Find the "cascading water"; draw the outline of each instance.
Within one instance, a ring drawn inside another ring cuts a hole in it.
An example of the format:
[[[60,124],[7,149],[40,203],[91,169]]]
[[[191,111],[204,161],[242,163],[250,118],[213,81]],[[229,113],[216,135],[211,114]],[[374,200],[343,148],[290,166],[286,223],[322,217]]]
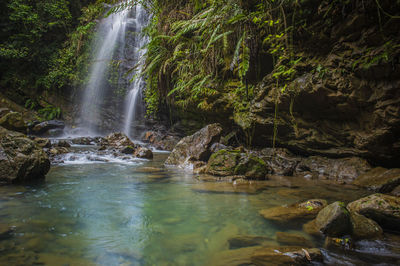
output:
[[[96,133],[101,125],[102,121],[101,110],[103,103],[105,90],[107,87],[107,75],[110,63],[112,59],[117,46],[118,39],[125,35],[126,20],[128,13],[128,9],[111,15],[101,20],[100,25],[99,23],[96,39],[94,43],[96,48],[90,70],[88,83],[84,91],[84,95],[81,104],[81,119],[82,127],[86,129],[91,133]]]
[[[142,100],[141,93],[145,85],[144,79],[140,76],[144,62],[143,57],[145,53],[144,46],[147,42],[147,38],[142,36],[141,32],[146,25],[148,20],[146,10],[139,4],[131,8],[111,15],[101,20],[99,24],[94,43],[94,51],[89,75],[89,79],[84,91],[84,95],[80,101],[81,108],[80,117],[81,128],[85,129],[87,134],[97,134],[106,133],[112,131],[122,131],[131,137],[138,127],[144,112],[144,106]],[[135,67],[135,71],[130,72],[128,71]]]
[[[140,34],[136,34],[136,38],[135,43],[136,43],[135,52],[136,65],[135,78],[126,99],[125,110],[124,133],[131,137],[136,132],[131,132],[136,129],[135,125],[138,121],[138,109],[141,107],[139,103],[141,102],[140,96],[143,89],[145,85],[145,81],[141,75],[144,65],[144,54],[147,52],[144,48],[148,41],[148,38]],[[147,14],[145,10],[141,5],[136,5],[136,18],[135,16],[136,31],[137,33],[141,33],[143,29],[146,25],[148,21],[147,18]],[[136,121],[136,123],[132,122]]]

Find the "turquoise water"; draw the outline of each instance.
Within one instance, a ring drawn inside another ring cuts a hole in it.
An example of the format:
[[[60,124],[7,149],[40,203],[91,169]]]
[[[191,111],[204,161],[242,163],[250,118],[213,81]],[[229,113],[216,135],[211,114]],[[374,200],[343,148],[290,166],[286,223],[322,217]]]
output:
[[[257,212],[261,209],[311,198],[325,198],[331,201],[337,199],[348,201],[353,200],[367,194],[369,192],[354,190],[349,192],[346,188],[320,184],[316,187],[315,182],[293,179],[286,179],[270,182],[263,188],[252,186],[232,189],[232,185],[220,186],[199,181],[193,175],[174,169],[162,167],[167,154],[156,154],[154,161],[139,161],[127,163],[85,163],[53,166],[45,183],[32,186],[0,187],[0,228],[12,227],[13,231],[0,239],[0,265],[197,265],[212,265],[218,263],[218,254],[229,250],[228,240],[238,235],[256,235],[268,237],[275,244],[275,232],[280,231],[297,232],[311,239],[301,231],[301,224],[290,228],[271,223],[262,218]],[[322,244],[313,240],[317,246]]]

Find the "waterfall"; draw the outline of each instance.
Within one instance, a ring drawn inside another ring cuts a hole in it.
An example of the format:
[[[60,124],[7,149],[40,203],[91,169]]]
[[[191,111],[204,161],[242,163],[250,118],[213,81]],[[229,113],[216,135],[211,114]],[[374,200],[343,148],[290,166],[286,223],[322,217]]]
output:
[[[122,131],[129,136],[135,134],[144,113],[144,106],[141,95],[145,84],[144,78],[140,77],[143,67],[145,50],[142,49],[148,40],[141,34],[148,21],[148,16],[146,10],[138,4],[133,7],[123,11],[112,14],[99,22],[95,38],[92,44],[93,49],[87,84],[84,89],[83,95],[78,100],[81,107],[79,115],[79,127],[91,135],[106,133],[112,131]],[[134,71],[128,71],[134,69]]]
[[[115,50],[116,50],[118,38],[124,35],[128,10],[124,10],[124,11],[112,14],[100,21],[94,43],[95,49],[94,55],[92,59],[92,64],[89,73],[89,80],[84,91],[84,93],[81,104],[81,119],[82,127],[88,130],[90,134],[98,133],[98,130],[102,123],[101,109],[103,104],[105,90],[107,87],[107,75]]]
[[[143,78],[140,74],[142,73],[144,65],[144,54],[147,52],[144,48],[148,41],[148,38],[140,34],[148,22],[148,16],[146,10],[140,5],[136,5],[136,16],[135,20],[136,24],[136,32],[137,32],[135,41],[136,45],[135,49],[136,69],[134,76],[135,77],[125,101],[125,110],[124,133],[131,137],[137,132],[132,132],[135,128],[135,124],[137,124],[140,118],[137,111],[140,107],[141,97],[140,97],[145,86],[145,82]]]

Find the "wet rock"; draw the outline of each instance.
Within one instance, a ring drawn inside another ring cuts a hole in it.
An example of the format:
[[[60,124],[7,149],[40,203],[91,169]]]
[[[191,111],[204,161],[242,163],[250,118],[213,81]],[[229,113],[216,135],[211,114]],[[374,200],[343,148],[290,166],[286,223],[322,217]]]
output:
[[[256,246],[262,246],[274,244],[276,245],[277,243],[269,238],[267,237],[260,236],[246,235],[240,235],[230,238],[228,241],[229,245],[229,249],[235,249],[247,247]]]
[[[58,147],[70,148],[71,147],[70,143],[65,140],[59,140],[56,144],[57,148]]]
[[[400,185],[398,186],[392,190],[390,194],[394,196],[400,197]]]
[[[136,148],[138,149],[136,150],[134,155],[138,158],[148,159],[152,159],[153,157],[153,153],[150,149],[143,147],[138,147],[140,148]]]
[[[0,118],[0,126],[6,129],[23,133],[26,133],[27,129],[27,125],[23,119],[21,113],[15,112],[11,112],[4,115],[4,116]]]
[[[334,237],[328,237],[330,236],[326,237],[324,243],[324,247],[329,250],[335,249],[346,250],[350,250],[354,248],[354,244],[352,239],[349,237],[348,236],[340,238]]]
[[[135,148],[131,146],[128,146],[124,147],[121,151],[121,153],[126,154],[133,154],[135,150]]]
[[[65,128],[65,124],[63,121],[55,120],[50,120],[48,121],[42,122],[36,125],[31,129],[31,133],[37,135],[41,135],[46,133],[50,130],[57,129],[63,130]]]
[[[318,214],[315,223],[319,231],[328,236],[341,236],[346,235],[351,233],[351,227],[349,211],[345,207],[344,203],[340,202],[335,202],[322,209]]]
[[[69,153],[69,150],[67,148],[63,147],[54,147],[50,149],[49,152],[52,155],[57,155]]]
[[[277,175],[292,176],[297,166],[301,159],[301,158],[294,155],[286,149],[282,148],[274,148],[276,149],[269,148],[261,150],[261,157],[270,167],[272,169],[272,173]]]
[[[77,137],[79,138],[75,138],[71,140],[72,143],[76,145],[92,145],[94,142],[93,138],[89,137]]]
[[[23,135],[23,134],[7,130],[1,127],[0,128],[0,180],[9,183],[25,182],[27,181],[40,180],[44,179],[50,168],[50,162],[45,152],[33,141]]]
[[[222,127],[218,124],[212,124],[203,128],[199,131],[190,136],[185,137],[177,144],[172,152],[167,159],[165,163],[168,165],[178,165],[182,167],[185,167],[192,164],[192,162],[197,161],[202,161],[207,162],[211,155],[211,146],[215,143],[219,142],[222,132]]]
[[[39,147],[44,148],[51,148],[51,143],[49,139],[45,138],[37,138],[37,137],[33,139],[34,141]]]
[[[314,219],[304,224],[303,227],[302,226],[304,232],[310,235],[315,237],[319,237],[323,235],[322,234],[317,228],[316,224],[316,220]]]
[[[356,212],[369,218],[373,220],[379,224],[383,229],[387,229],[391,230],[400,231],[400,199],[399,197],[382,194],[377,193],[360,199],[352,202],[347,205],[349,211]]]
[[[359,158],[355,157],[338,159],[331,159],[323,157],[317,156],[313,156],[306,158],[302,159],[300,163],[297,165],[296,170],[297,173],[310,173],[320,179],[324,179],[331,180],[341,183],[350,183],[354,180],[360,175],[366,172],[371,169],[371,167],[366,160]]]
[[[0,118],[1,118],[5,115],[11,112],[11,110],[7,108],[0,108]]]
[[[249,179],[253,179],[262,180],[266,179],[266,175],[271,172],[266,163],[261,159],[251,154],[242,153],[236,150],[230,151],[224,149],[216,152],[217,153],[212,154],[207,164],[206,173],[219,176],[223,176],[242,175]]]
[[[353,183],[355,185],[370,189],[376,192],[383,193],[388,193],[392,191],[395,187],[400,185],[400,168],[389,169],[389,170],[381,167],[377,167],[358,177]]]
[[[163,133],[155,131],[147,131],[144,136],[143,141],[149,143],[156,148],[162,150],[172,151],[176,145],[181,139],[181,137],[167,133]]]
[[[304,237],[298,234],[289,233],[283,232],[277,232],[276,235],[276,241],[283,245],[294,246],[301,246],[309,248],[314,246],[312,242]]]
[[[323,262],[323,257],[321,252],[318,248],[314,248],[290,247],[286,247],[271,247],[259,249],[254,252],[251,257],[251,262],[256,265],[304,265],[308,264],[312,262]]]
[[[281,222],[288,222],[294,220],[298,220],[311,219],[315,218],[320,210],[324,208],[327,204],[326,200],[318,199],[312,199],[307,201],[293,204],[289,206],[280,206],[262,210],[259,213],[266,219]]]
[[[101,144],[104,145],[117,148],[121,148],[130,146],[132,147],[136,147],[136,145],[130,140],[128,136],[122,133],[113,133],[104,138]]]
[[[8,239],[12,237],[12,233],[14,230],[15,229],[9,226],[10,225],[2,224],[0,222],[0,240],[3,240]]]
[[[355,212],[351,212],[350,214],[352,229],[352,237],[357,240],[357,239],[361,240],[362,239],[377,239],[382,238],[383,234],[383,231],[381,227],[374,221],[366,217]]]

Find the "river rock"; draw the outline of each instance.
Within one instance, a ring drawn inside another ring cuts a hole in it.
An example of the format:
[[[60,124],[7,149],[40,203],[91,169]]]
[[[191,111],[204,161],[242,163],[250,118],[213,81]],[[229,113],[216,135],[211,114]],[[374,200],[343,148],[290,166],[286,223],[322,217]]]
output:
[[[168,165],[178,165],[184,167],[191,166],[193,162],[198,161],[202,161],[207,162],[211,155],[211,146],[215,143],[219,142],[222,132],[222,127],[218,124],[212,124],[203,128],[199,131],[190,136],[185,137],[177,144],[172,152],[167,159],[165,163]]]
[[[22,114],[17,112],[10,112],[1,117],[0,120],[0,126],[6,129],[23,133],[26,133],[27,129],[27,125],[23,119]]]
[[[46,154],[36,143],[20,133],[9,131],[1,127],[0,128],[0,180],[9,183],[13,183],[43,179],[49,170],[50,168],[50,162]]]
[[[227,176],[240,175],[244,176],[249,179],[253,179],[262,180],[266,179],[267,174],[271,172],[271,170],[263,160],[252,154],[241,153],[240,151],[234,150],[230,151],[223,149],[212,154],[207,164],[205,172],[208,174],[220,176]]]
[[[334,237],[346,235],[351,233],[351,227],[349,211],[345,207],[344,203],[339,202],[335,202],[322,209],[318,214],[316,220],[316,225],[319,230],[324,234],[330,236],[334,236]]]
[[[383,234],[383,231],[381,227],[374,221],[366,217],[355,212],[351,212],[350,214],[352,229],[352,237],[357,240],[357,239],[361,240],[362,239],[377,239],[382,238]]]
[[[141,147],[137,148],[134,154],[137,158],[150,159],[154,158],[153,157],[153,152],[149,149],[144,147]]]
[[[292,247],[288,246],[288,247],[282,246],[284,247],[270,247],[259,249],[254,252],[251,257],[251,262],[255,265],[306,265],[312,262],[323,262],[323,257],[321,251],[317,248],[312,248]]]
[[[307,158],[302,159],[300,163],[296,166],[296,172],[302,174],[300,173],[308,172],[320,179],[324,179],[331,180],[335,181],[339,183],[350,183],[354,180],[360,175],[366,172],[371,169],[371,167],[366,160],[356,157],[345,158],[337,159],[333,159],[317,156],[312,156]]]
[[[316,220],[314,219],[310,221],[304,224],[303,224],[302,228],[304,232],[312,236],[317,237],[321,237],[322,235],[322,234],[317,228],[316,224]]]
[[[44,148],[51,148],[51,143],[49,139],[45,138],[40,138],[36,137],[33,139],[34,141],[39,147]]]
[[[307,248],[313,247],[313,243],[309,240],[302,236],[298,234],[289,233],[285,232],[277,232],[276,235],[276,241],[283,245],[294,246],[298,246],[309,247]]]
[[[392,191],[396,186],[400,185],[400,168],[387,169],[380,167],[378,167],[371,170],[366,173],[359,176],[353,183],[355,185],[367,188],[376,192],[383,193],[388,193]]]
[[[135,148],[131,146],[127,146],[123,148],[122,147],[121,153],[126,154],[133,154],[135,152]]]
[[[394,196],[400,197],[400,185],[398,186],[392,190],[390,194]]]
[[[292,176],[297,166],[301,159],[293,154],[288,150],[284,148],[266,148],[260,151],[260,155],[263,160],[267,163],[272,170],[272,173],[276,175]]]
[[[57,120],[48,120],[50,121],[45,121],[35,125],[31,130],[31,133],[37,135],[41,135],[46,133],[50,130],[57,129],[61,129],[62,131],[65,127],[65,123],[63,121]]]
[[[122,133],[118,132],[120,133],[113,133],[109,135],[102,140],[102,145],[104,145],[117,148],[122,148],[130,146],[132,147],[136,147],[136,145],[130,140],[128,136],[123,133]]]
[[[70,148],[71,146],[69,142],[65,140],[59,140],[56,144],[57,148],[58,147]]]
[[[5,115],[11,112],[11,110],[7,108],[3,108],[5,107],[1,108],[0,109],[0,118],[1,118]]]
[[[266,219],[281,222],[288,222],[294,220],[312,219],[316,217],[319,211],[324,208],[327,204],[326,200],[318,199],[312,199],[307,201],[293,204],[289,206],[280,206],[262,210],[259,213]]]
[[[387,229],[391,230],[400,231],[400,197],[377,193],[360,199],[352,202],[347,205],[347,209],[353,212],[356,212],[369,218],[373,220],[379,224],[383,229]]]
[[[78,137],[73,139],[70,141],[74,144],[79,145],[92,145],[94,143],[94,139],[90,137]]]
[[[167,133],[162,133],[155,131],[148,131],[144,134],[143,141],[149,143],[157,149],[163,150],[172,151],[176,145],[181,139],[181,137]]]

